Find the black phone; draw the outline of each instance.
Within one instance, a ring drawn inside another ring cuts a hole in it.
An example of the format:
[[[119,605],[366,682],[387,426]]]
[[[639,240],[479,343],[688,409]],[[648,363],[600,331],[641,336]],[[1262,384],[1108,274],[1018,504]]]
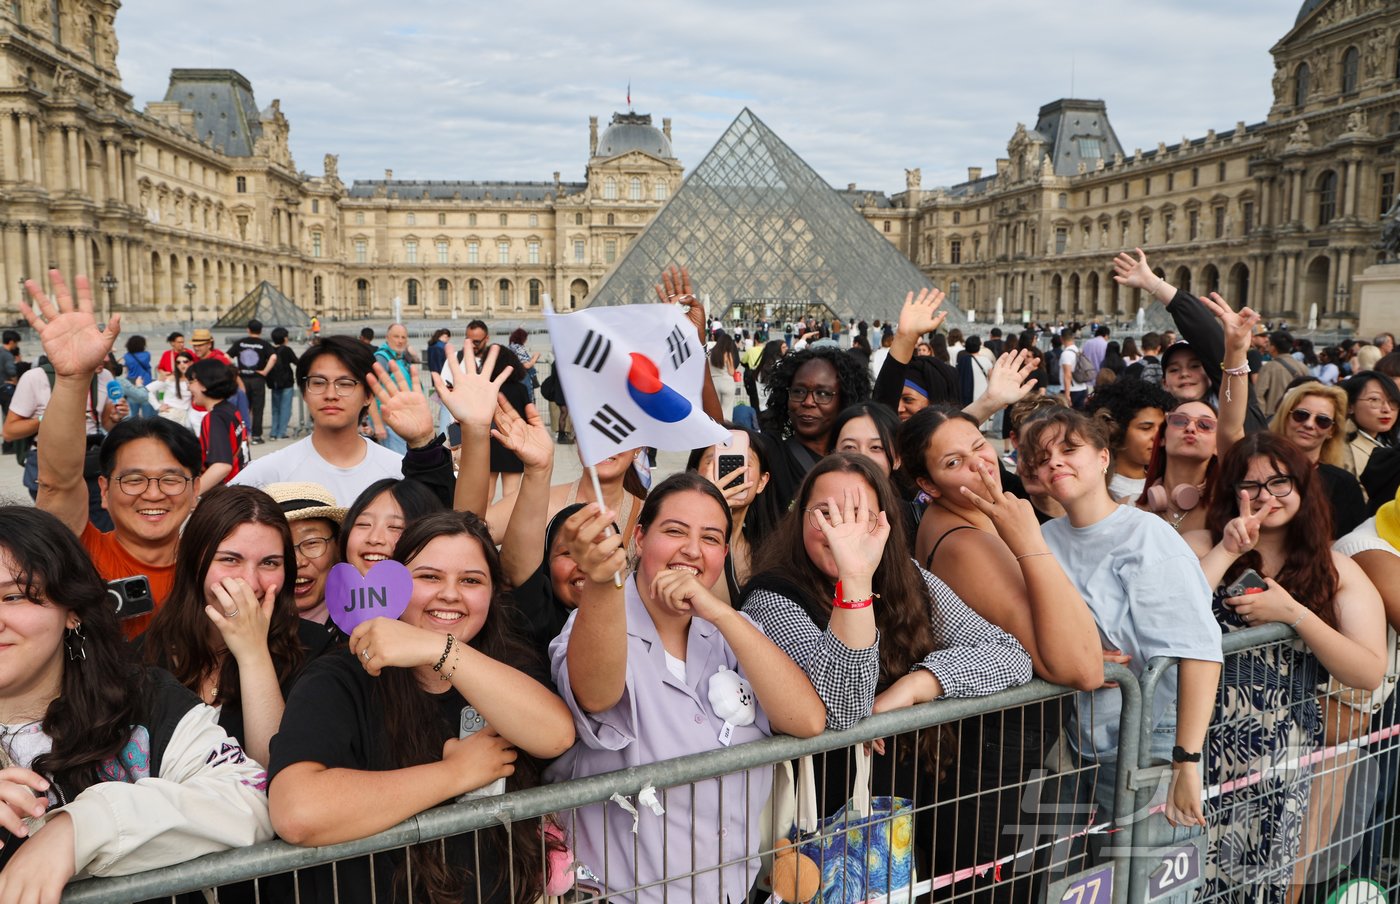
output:
[[[717,476],[720,482],[735,471],[745,468],[747,463],[746,456],[740,452],[739,454],[720,454],[717,458]]]
[[[144,574],[114,580],[107,582],[107,591],[113,602],[115,610],[121,620],[151,613],[154,609],[154,602],[148,578]]]
[[[1265,591],[1268,589],[1268,585],[1260,575],[1253,569],[1248,569],[1224,591],[1227,598],[1232,598]]]

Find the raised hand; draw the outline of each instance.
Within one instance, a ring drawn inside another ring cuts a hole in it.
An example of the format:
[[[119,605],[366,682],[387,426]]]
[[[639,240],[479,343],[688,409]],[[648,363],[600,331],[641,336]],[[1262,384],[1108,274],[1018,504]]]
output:
[[[74,280],[77,297],[76,305],[59,270],[49,270],[49,276],[54,288],[54,299],[48,298],[37,281],[27,279],[24,284],[34,306],[21,301],[20,308],[27,321],[40,337],[44,352],[52,365],[56,375],[89,377],[103,366],[120,332],[120,315],[115,313],[104,329],[99,330],[94,317],[92,291],[86,276],[78,275]]]
[[[890,532],[888,518],[884,512],[874,512],[863,493],[855,493],[848,489],[844,494],[843,506],[839,506],[834,498],[828,498],[824,509],[820,506],[813,509],[813,517],[828,542],[837,568],[839,578],[844,582],[854,578],[871,579],[880,563]]]
[[[1232,310],[1228,302],[1217,293],[1212,292],[1200,299],[1221,324],[1225,339],[1225,347],[1227,354],[1232,351],[1242,356],[1247,352],[1252,336],[1253,328],[1261,319],[1259,314],[1248,307],[1244,307],[1237,313]]]
[[[427,444],[437,434],[430,404],[425,394],[419,388],[418,365],[411,365],[411,378],[406,380],[397,364],[390,372],[382,363],[376,362],[367,378],[367,386],[379,403],[379,412],[384,424],[405,440],[409,448],[418,448]]]
[[[907,293],[904,304],[900,312],[897,324],[897,333],[915,337],[936,331],[947,318],[947,311],[938,311],[946,297],[940,289],[921,289],[917,296],[912,292]]]
[[[662,283],[654,287],[658,300],[663,303],[675,303],[685,306],[687,317],[702,338],[706,335],[707,329],[703,302],[695,296],[691,278],[686,268],[672,265],[662,272]]]
[[[982,463],[977,469],[983,485],[983,493],[977,493],[966,487],[960,487],[962,496],[990,519],[998,534],[1014,554],[1018,556],[1040,552],[1047,550],[1034,508],[1030,502],[1005,492],[1000,484],[999,477],[992,468]]]
[[[605,510],[598,503],[590,503],[565,521],[561,535],[572,559],[589,580],[597,584],[613,584],[615,575],[621,572],[627,563],[621,537],[613,527],[614,514]]]
[[[555,449],[551,432],[544,424],[541,416],[533,403],[527,405],[524,419],[514,408],[504,396],[497,396],[495,422],[490,433],[501,445],[519,458],[527,471],[547,470],[552,467]]]
[[[987,385],[984,394],[1002,408],[1012,405],[1029,395],[1036,387],[1032,379],[1034,372],[1034,359],[1028,350],[1021,349],[1014,352],[1007,352],[998,357],[987,377]]]
[[[219,632],[227,649],[241,666],[261,656],[268,656],[267,636],[279,589],[276,585],[268,587],[262,600],[258,598],[252,587],[242,579],[228,577],[213,585],[211,589],[219,605],[207,605],[204,612]]]
[[[505,368],[494,378],[490,377],[499,355],[499,347],[493,345],[487,350],[480,372],[473,366],[464,369],[451,344],[446,347],[447,361],[453,385],[449,389],[440,374],[433,374],[432,379],[440,400],[457,422],[464,427],[489,428],[496,415],[499,390],[513,372],[513,368]]]
[[[1145,254],[1141,248],[1135,248],[1137,258],[1125,251],[1116,255],[1113,261],[1114,271],[1113,277],[1116,282],[1128,288],[1150,290],[1155,287],[1159,278],[1150,268]]]
[[[1248,493],[1241,491],[1239,495],[1239,515],[1227,523],[1222,534],[1221,543],[1226,551],[1237,558],[1253,550],[1258,542],[1261,524],[1274,510],[1273,497],[1269,496],[1263,509],[1255,513]]]

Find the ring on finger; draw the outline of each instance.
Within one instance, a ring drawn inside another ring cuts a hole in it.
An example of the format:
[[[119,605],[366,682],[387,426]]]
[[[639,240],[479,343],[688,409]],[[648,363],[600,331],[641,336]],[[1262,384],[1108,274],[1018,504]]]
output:
[[[240,611],[236,608],[232,610],[225,612],[225,617],[231,619],[237,617]]]
[[[360,655],[363,660],[367,661],[371,658],[371,654],[368,648],[362,650]]]

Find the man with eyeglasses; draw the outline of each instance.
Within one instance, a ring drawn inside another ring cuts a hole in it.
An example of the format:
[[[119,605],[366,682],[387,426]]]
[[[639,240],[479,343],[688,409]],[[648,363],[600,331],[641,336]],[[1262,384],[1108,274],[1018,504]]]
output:
[[[55,295],[51,302],[34,282],[27,285],[35,308],[24,312],[41,339],[56,379],[39,427],[38,506],[55,515],[77,535],[103,579],[110,580],[146,575],[156,608],[163,604],[171,589],[180,530],[196,502],[194,483],[200,473],[202,458],[198,441],[190,430],[164,418],[126,419],[114,425],[101,445],[97,480],[102,506],[111,517],[112,530],[104,533],[91,523],[87,486],[84,478],[86,418],[93,372],[104,363],[118,335],[118,317],[102,332],[94,321],[91,289],[85,277],[76,277],[76,306],[60,273],[51,272]],[[125,619],[122,626],[128,638],[138,635],[150,621],[150,615]]]
[[[279,482],[314,482],[330,490],[339,506],[349,506],[364,489],[381,478],[401,478],[402,456],[360,435],[358,426],[372,399],[366,380],[374,365],[373,349],[350,337],[330,335],[304,353],[297,365],[297,382],[313,424],[311,435],[281,450],[255,460],[231,480],[229,484],[262,487]]]

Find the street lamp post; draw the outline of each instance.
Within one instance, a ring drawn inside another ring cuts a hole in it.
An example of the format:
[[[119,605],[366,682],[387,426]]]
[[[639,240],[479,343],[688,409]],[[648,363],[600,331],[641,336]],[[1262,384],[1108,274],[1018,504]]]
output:
[[[192,281],[187,281],[183,287],[189,299],[190,317],[190,329],[192,334],[195,328],[195,319],[194,296],[198,286]]]
[[[102,287],[106,291],[107,299],[107,303],[104,309],[103,317],[104,321],[110,321],[114,304],[114,294],[118,285],[118,281],[109,270],[102,278],[100,282]]]

